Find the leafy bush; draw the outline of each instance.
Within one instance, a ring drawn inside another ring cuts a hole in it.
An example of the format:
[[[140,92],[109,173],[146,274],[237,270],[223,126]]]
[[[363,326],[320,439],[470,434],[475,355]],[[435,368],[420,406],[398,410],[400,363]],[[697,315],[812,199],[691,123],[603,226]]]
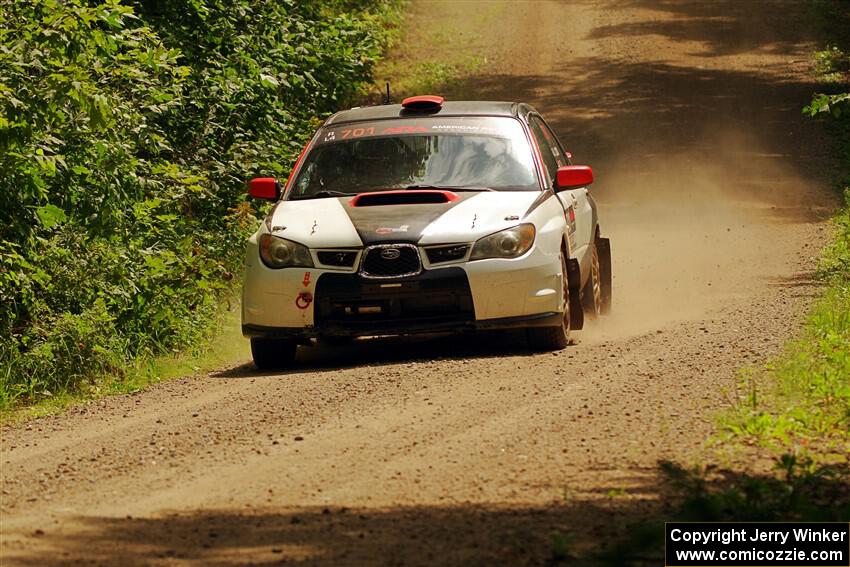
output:
[[[850,104],[850,94],[846,93],[830,94],[817,93],[812,99],[811,104],[805,107],[805,111],[812,116],[816,116],[822,113],[826,113],[830,114],[836,118],[840,118]]]
[[[244,238],[256,225],[256,213],[244,198],[244,179],[258,173],[284,176],[319,119],[359,95],[388,38],[388,25],[395,13],[397,0],[254,1],[250,0],[13,0],[0,4],[0,184],[0,408],[45,392],[78,388],[106,373],[116,373],[129,360],[182,347],[200,335],[238,271]]]
[[[40,395],[51,395],[55,392],[74,389],[85,383],[91,383],[96,377],[106,373],[121,374],[123,360],[120,354],[126,346],[116,331],[114,319],[101,299],[78,314],[63,313],[44,319],[50,321],[50,326],[34,325],[14,352],[12,343],[4,343],[0,348],[0,354],[6,362],[0,375],[0,403],[9,405],[19,398],[30,399]]]

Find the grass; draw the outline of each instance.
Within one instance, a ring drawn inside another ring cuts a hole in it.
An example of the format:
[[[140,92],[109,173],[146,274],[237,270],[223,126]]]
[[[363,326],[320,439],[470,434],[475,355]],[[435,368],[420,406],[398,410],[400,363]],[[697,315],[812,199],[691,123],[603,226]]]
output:
[[[740,374],[739,396],[733,409],[721,418],[724,441],[756,445],[778,454],[806,455],[818,461],[846,460],[850,452],[850,346],[850,286],[846,280],[829,286],[824,295],[814,306],[801,335],[786,346],[784,353],[760,371],[745,371]],[[844,261],[850,260],[850,256],[845,256]]]
[[[482,58],[472,55],[466,55],[452,62],[439,61],[423,61],[415,63],[392,61],[383,66],[382,74],[391,85],[391,94],[395,102],[413,94],[439,93],[444,86],[459,78],[467,76],[478,71],[485,62]]]
[[[487,59],[477,54],[477,46],[485,39],[483,32],[474,30],[486,30],[493,19],[499,17],[504,6],[497,4],[477,6],[461,21],[442,13],[443,6],[436,4],[423,3],[409,5],[403,18],[416,24],[403,26],[394,39],[391,55],[378,64],[374,74],[376,81],[369,98],[372,103],[380,103],[385,92],[386,82],[390,83],[392,102],[399,102],[405,97],[417,94],[441,94],[459,80],[481,71],[488,63]]]
[[[239,360],[246,360],[250,358],[249,342],[241,336],[240,316],[237,302],[232,302],[228,307],[223,309],[209,329],[207,335],[192,348],[163,356],[142,359],[126,370],[123,376],[109,375],[79,390],[62,392],[40,398],[30,405],[11,408],[0,412],[0,423],[18,422],[61,412],[68,408],[103,396],[138,392],[151,385],[171,379],[205,373],[230,365]]]

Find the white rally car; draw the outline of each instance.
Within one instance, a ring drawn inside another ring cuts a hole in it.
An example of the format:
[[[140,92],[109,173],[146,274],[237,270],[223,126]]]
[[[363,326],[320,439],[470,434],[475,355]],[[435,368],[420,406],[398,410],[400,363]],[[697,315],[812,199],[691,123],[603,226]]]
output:
[[[610,242],[601,236],[596,206],[587,189],[594,179],[590,167],[575,165],[541,116],[527,104],[504,102],[446,102],[440,97],[430,95],[407,98],[400,104],[350,109],[331,116],[309,141],[284,188],[272,178],[255,178],[249,183],[249,195],[277,202],[248,244],[242,304],[242,331],[250,339],[255,363],[261,369],[281,367],[293,361],[297,344],[311,344],[314,339],[524,328],[533,349],[554,350],[567,346],[571,329],[582,328],[585,313],[593,317],[610,309],[611,297]]]

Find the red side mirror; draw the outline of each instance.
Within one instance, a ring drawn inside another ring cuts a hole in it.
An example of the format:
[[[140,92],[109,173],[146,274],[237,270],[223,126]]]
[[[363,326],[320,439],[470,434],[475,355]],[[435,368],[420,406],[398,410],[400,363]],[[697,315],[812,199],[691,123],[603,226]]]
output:
[[[571,189],[586,186],[593,183],[593,172],[591,166],[578,165],[573,166],[563,166],[557,169],[557,190]]]
[[[280,196],[279,183],[273,178],[254,178],[249,181],[249,187],[248,192],[251,197],[269,200],[277,200]]]

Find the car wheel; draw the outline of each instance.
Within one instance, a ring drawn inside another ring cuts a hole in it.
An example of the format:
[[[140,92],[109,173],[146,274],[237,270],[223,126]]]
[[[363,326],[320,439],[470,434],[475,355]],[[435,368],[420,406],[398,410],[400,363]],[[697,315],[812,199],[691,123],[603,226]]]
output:
[[[610,314],[612,302],[612,264],[610,239],[606,238],[597,237],[595,241],[595,246],[599,260],[601,291],[601,314]]]
[[[596,318],[601,314],[603,301],[601,273],[600,265],[599,252],[595,242],[591,247],[591,273],[586,285],[582,293],[582,300],[584,312],[591,318]]]
[[[562,252],[560,256],[562,275],[562,293],[561,302],[563,306],[563,314],[560,325],[555,327],[534,327],[526,329],[528,342],[532,349],[543,351],[551,351],[560,350],[564,348],[569,344],[571,323],[570,306],[570,296],[569,281],[565,256]]]
[[[280,339],[252,338],[250,342],[253,360],[257,368],[261,370],[273,370],[286,368],[294,362],[296,350],[296,344],[294,340]]]

